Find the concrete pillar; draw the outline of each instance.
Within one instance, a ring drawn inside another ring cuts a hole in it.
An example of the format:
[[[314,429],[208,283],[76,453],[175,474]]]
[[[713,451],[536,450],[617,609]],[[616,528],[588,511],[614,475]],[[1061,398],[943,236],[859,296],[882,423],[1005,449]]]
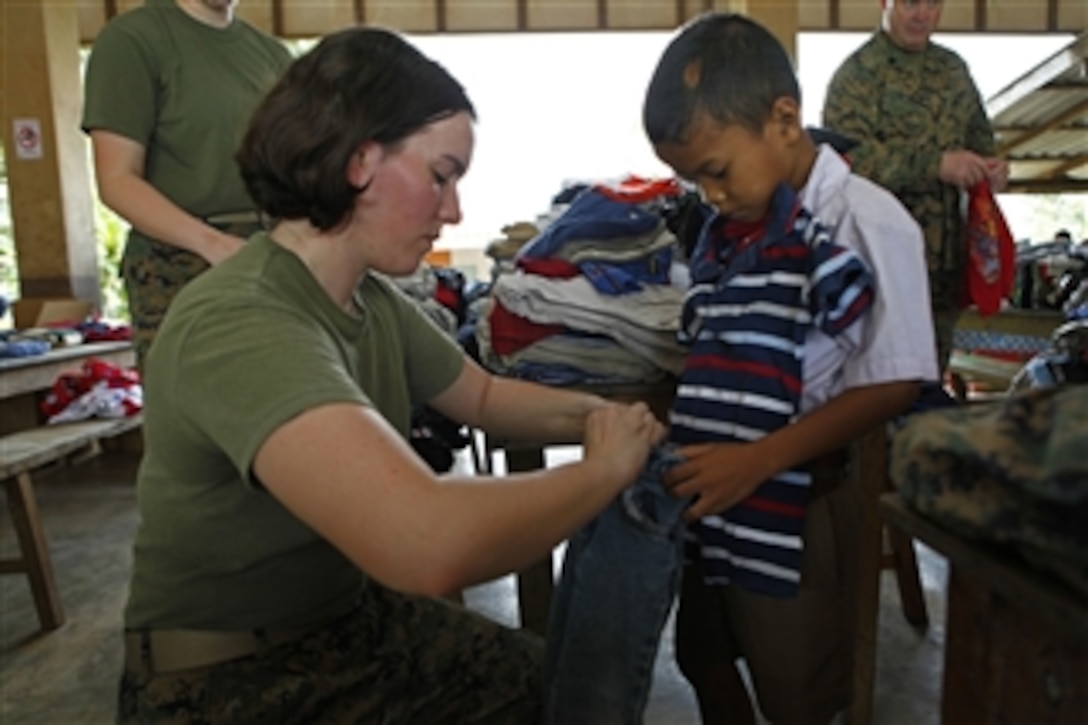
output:
[[[0,134],[3,138],[21,297],[26,298],[83,298],[99,304],[100,298],[89,153],[86,139],[79,127],[82,105],[77,4],[52,0],[4,0],[0,5]]]

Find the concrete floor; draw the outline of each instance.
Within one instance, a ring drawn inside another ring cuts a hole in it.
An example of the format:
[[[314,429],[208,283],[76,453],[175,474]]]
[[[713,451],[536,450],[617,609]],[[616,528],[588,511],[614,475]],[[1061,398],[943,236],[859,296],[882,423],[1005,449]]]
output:
[[[38,477],[36,490],[68,622],[55,632],[40,633],[24,576],[0,576],[0,723],[35,724],[112,723],[116,683],[121,659],[118,635],[131,558],[129,545],[137,523],[133,485],[136,456],[112,451],[100,458]],[[932,623],[922,634],[908,625],[899,610],[897,589],[890,573],[883,580],[874,707],[875,725],[929,725],[939,723],[938,705],[944,626],[945,560],[924,547],[919,547],[923,585]],[[700,722],[691,691],[672,662],[671,621],[663,636],[644,722],[648,725],[686,725]],[[517,626],[516,590],[512,576],[465,591],[466,605],[511,626]],[[10,522],[5,513],[1,530],[0,556],[12,556],[15,545]],[[577,452],[548,450],[549,464]],[[465,457],[457,465],[468,465]]]

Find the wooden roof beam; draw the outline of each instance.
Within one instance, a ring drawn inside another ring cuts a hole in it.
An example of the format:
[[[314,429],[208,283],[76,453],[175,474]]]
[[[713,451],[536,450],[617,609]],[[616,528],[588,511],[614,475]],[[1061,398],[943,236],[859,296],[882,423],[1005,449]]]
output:
[[[1016,138],[1002,145],[998,150],[998,155],[1006,155],[1012,150],[1049,131],[1055,129],[1088,112],[1088,99],[1085,99],[1043,124],[1038,125],[1022,134]]]
[[[1065,160],[1053,168],[1046,174],[1044,178],[1051,179],[1057,179],[1066,177],[1067,173],[1072,170],[1088,163],[1088,154],[1079,154]]]

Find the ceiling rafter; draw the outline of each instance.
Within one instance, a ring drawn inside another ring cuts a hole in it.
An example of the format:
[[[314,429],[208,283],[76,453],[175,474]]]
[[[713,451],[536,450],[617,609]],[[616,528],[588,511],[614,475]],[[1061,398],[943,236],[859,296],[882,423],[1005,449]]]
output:
[[[1010,180],[1006,192],[1026,194],[1059,194],[1073,192],[1084,193],[1088,192],[1088,180],[1064,178],[1055,180],[1039,179],[1028,179]]]
[[[1088,163],[1088,153],[1074,156],[1064,160],[1052,169],[1046,174],[1045,178],[1050,179],[1058,179],[1066,177],[1068,172]]]
[[[1027,130],[1015,138],[1001,145],[998,151],[999,154],[1004,155],[1049,131],[1060,128],[1070,121],[1088,112],[1088,99],[1085,99],[1058,115],[1043,123],[1038,124]]]

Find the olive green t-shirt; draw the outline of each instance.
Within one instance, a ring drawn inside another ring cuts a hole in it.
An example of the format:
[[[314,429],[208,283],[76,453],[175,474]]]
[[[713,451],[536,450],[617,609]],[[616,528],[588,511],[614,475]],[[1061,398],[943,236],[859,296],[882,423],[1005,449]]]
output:
[[[82,130],[105,129],[140,143],[146,151],[144,178],[169,200],[192,215],[204,218],[220,214],[255,211],[234,159],[255,107],[288,67],[293,57],[283,43],[237,18],[223,30],[201,23],[176,6],[174,0],[149,0],[146,5],[121,14],[106,25],[97,37],[86,65]],[[146,255],[151,238],[134,228],[129,233],[129,254]]]
[[[240,252],[187,285],[176,298],[148,356],[144,381],[145,453],[138,476],[140,526],[136,538],[130,596],[125,615],[126,627],[229,629],[309,626],[348,610],[364,580],[356,566],[295,517],[253,479],[251,467],[257,451],[273,430],[300,413],[325,404],[353,402],[375,408],[406,438],[413,408],[450,386],[463,367],[463,352],[390,282],[374,275],[365,277],[356,294],[362,317],[350,316],[330,299],[299,258],[262,234],[254,235]]]

